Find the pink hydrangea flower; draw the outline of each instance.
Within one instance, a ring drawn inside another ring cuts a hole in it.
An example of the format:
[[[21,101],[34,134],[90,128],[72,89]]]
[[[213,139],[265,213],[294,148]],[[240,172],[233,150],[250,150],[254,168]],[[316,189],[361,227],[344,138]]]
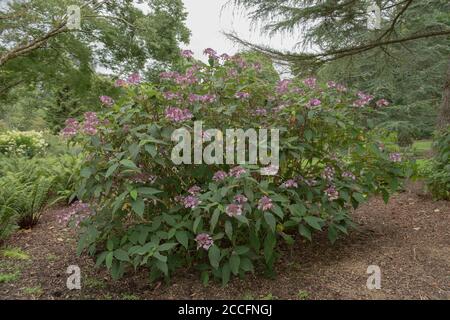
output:
[[[211,236],[206,233],[201,233],[196,236],[195,240],[197,243],[197,250],[201,248],[208,250],[214,243],[214,242]]]
[[[222,171],[217,171],[214,175],[212,179],[217,182],[217,181],[221,181],[225,179],[228,176],[226,172]]]
[[[128,84],[127,83],[125,80],[121,79],[117,79],[115,82],[114,86],[117,87],[124,87]]]
[[[184,197],[182,200],[184,207],[187,208],[195,209],[201,202],[198,198],[198,197],[191,195]]]
[[[234,201],[239,204],[243,204],[247,203],[248,199],[244,195],[240,194],[234,197]]]
[[[314,89],[316,86],[316,80],[317,82],[316,78],[312,77],[305,79],[303,82],[305,85],[312,89]]]
[[[198,186],[195,185],[193,186],[192,187],[188,189],[188,192],[192,195],[197,195],[201,190],[202,189]]]
[[[243,167],[237,166],[232,168],[231,168],[229,172],[229,175],[233,177],[238,178],[247,172],[246,171]]]
[[[203,53],[205,54],[203,55],[207,55],[210,58],[215,60],[219,58],[216,51],[211,48],[206,48],[208,49],[205,49]]]
[[[66,126],[61,132],[62,136],[68,138],[75,136],[77,134],[80,127],[79,123],[76,119],[72,118],[70,118],[65,121]]]
[[[273,206],[272,199],[266,196],[264,196],[259,200],[258,205],[258,209],[263,211],[267,211],[273,208]]]
[[[242,206],[239,204],[229,204],[226,208],[226,214],[231,217],[238,216],[238,215],[242,215]]]
[[[189,109],[182,109],[175,107],[168,107],[165,112],[165,114],[166,118],[174,122],[180,122],[188,120],[192,118],[193,116]]]
[[[245,92],[237,92],[235,95],[236,98],[241,99],[248,99],[250,96],[250,94]]]
[[[387,101],[387,100],[383,98],[384,99],[381,99],[377,101],[376,100],[376,105],[379,107],[387,106],[389,105],[389,101]]]
[[[391,153],[389,156],[390,161],[395,162],[400,162],[402,161],[402,157],[400,153]]]
[[[319,99],[315,98],[314,98],[310,100],[308,104],[309,107],[319,106],[321,103],[321,101]]]
[[[110,106],[114,103],[114,100],[110,97],[105,95],[101,95],[103,96],[100,96],[100,100],[103,105]]]
[[[128,77],[127,82],[130,84],[139,84],[141,82],[141,78],[139,74],[138,73],[134,73],[132,74]]]
[[[189,58],[188,59],[193,57],[193,51],[189,50],[182,50],[181,52],[181,56],[185,58]]]
[[[290,179],[281,184],[281,187],[284,188],[297,188],[298,186],[297,182],[293,179]]]
[[[325,193],[327,196],[329,200],[329,201],[333,201],[338,199],[339,197],[339,193],[334,186],[329,186],[325,191]]]
[[[287,79],[283,79],[278,82],[276,88],[276,92],[279,94],[284,94],[288,92],[289,90],[289,86],[292,82],[291,80]]]

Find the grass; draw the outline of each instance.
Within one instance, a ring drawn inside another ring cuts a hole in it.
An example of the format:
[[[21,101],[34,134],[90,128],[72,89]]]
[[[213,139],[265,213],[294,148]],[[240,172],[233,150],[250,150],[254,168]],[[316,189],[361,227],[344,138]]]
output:
[[[21,260],[29,260],[30,258],[30,256],[19,248],[8,248],[3,250],[3,256],[10,259]]]
[[[23,292],[28,295],[37,296],[37,297],[41,296],[44,292],[40,285],[33,287],[28,287],[23,289]]]
[[[307,300],[309,298],[309,294],[308,292],[303,290],[299,290],[298,294],[297,295],[298,300]]]
[[[20,272],[16,272],[14,273],[0,273],[0,283],[6,283],[10,282],[15,281],[19,278],[20,274]]]
[[[123,300],[139,300],[139,297],[135,295],[131,294],[123,294],[121,298]]]
[[[91,277],[87,277],[84,281],[84,285],[91,288],[96,289],[102,289],[106,288],[106,284],[104,281],[96,279],[97,278]]]

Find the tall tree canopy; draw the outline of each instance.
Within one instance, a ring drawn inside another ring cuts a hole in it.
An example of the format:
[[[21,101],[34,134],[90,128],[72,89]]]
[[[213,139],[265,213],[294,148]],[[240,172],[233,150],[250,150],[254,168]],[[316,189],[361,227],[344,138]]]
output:
[[[187,15],[181,0],[155,0],[139,1],[140,5],[136,5],[136,0],[11,0],[6,2],[0,9],[0,94],[5,93],[14,86],[21,83],[40,82],[47,86],[62,83],[81,92],[85,91],[89,85],[89,80],[96,68],[105,68],[120,73],[142,70],[150,61],[169,62],[177,57],[179,50],[179,43],[188,43],[190,31],[183,25]],[[81,29],[75,29],[68,27],[68,7],[76,5],[80,8],[81,18]]]
[[[379,0],[375,1],[357,0],[234,0],[235,4],[248,10],[253,21],[261,23],[264,31],[272,33],[285,32],[298,36],[298,52],[282,52],[262,45],[250,43],[233,34],[228,34],[232,39],[265,53],[273,58],[291,66],[294,74],[305,75],[317,73],[325,78],[331,78],[387,98],[397,106],[386,112],[381,112],[377,122],[383,122],[397,130],[416,130],[419,136],[430,135],[435,121],[436,111],[442,96],[442,90],[446,77],[447,66],[450,55],[450,3],[446,0]],[[371,30],[367,28],[368,8],[375,3],[380,7],[381,29]]]

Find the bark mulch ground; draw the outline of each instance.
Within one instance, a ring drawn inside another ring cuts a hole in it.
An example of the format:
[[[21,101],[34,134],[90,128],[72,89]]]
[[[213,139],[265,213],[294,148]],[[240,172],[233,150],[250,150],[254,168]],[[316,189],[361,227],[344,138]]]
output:
[[[233,279],[227,287],[213,283],[206,287],[202,287],[197,273],[184,270],[174,275],[170,283],[148,283],[146,271],[130,274],[119,281],[113,281],[105,270],[95,268],[92,260],[86,256],[77,257],[75,253],[76,237],[73,230],[62,227],[57,220],[58,209],[50,210],[44,214],[39,224],[32,229],[18,232],[6,244],[6,248],[20,248],[28,257],[6,257],[0,252],[0,298],[5,299],[450,299],[450,202],[442,201],[436,202],[413,189],[394,196],[386,206],[380,198],[374,198],[353,213],[354,220],[359,226],[358,230],[352,231],[348,237],[340,239],[334,246],[329,243],[325,234],[316,234],[312,243],[299,239],[291,250],[286,249],[277,265],[277,276],[273,279],[266,278],[261,274],[249,275],[245,280]],[[82,289],[69,291],[66,287],[68,265],[80,265],[82,278]],[[368,276],[366,272],[369,265],[378,265],[381,270],[381,290],[369,290],[366,286]],[[1,280],[2,275],[13,276],[8,279]]]

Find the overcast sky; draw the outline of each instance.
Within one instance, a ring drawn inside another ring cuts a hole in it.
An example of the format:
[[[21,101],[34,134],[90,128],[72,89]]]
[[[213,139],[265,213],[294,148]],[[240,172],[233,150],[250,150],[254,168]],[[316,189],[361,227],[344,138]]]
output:
[[[229,5],[224,7],[228,0],[183,0],[188,14],[186,25],[191,31],[191,41],[189,47],[194,52],[196,57],[204,59],[203,49],[210,47],[221,53],[225,53],[232,54],[239,50],[239,47],[225,37],[220,31],[235,32],[241,37],[254,43],[269,45],[274,48],[292,50],[296,41],[292,36],[262,36],[260,30],[253,27],[243,11],[235,10],[234,6]]]

